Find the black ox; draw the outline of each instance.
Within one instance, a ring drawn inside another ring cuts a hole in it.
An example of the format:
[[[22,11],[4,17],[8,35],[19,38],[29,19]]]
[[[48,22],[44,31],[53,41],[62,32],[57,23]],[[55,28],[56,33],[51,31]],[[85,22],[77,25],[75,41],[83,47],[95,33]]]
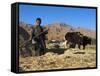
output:
[[[87,44],[91,44],[91,38],[90,38],[86,36],[82,36],[84,35],[79,32],[68,32],[67,34],[66,32],[65,39],[67,40],[67,44],[69,44],[69,48],[75,48],[77,43],[79,50],[80,48],[80,46],[83,45],[83,49],[85,49],[85,47]]]

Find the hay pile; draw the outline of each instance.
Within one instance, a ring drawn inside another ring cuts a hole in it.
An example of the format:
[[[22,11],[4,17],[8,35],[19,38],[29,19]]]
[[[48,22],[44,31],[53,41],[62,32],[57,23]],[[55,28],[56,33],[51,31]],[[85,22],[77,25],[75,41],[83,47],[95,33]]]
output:
[[[95,61],[96,57],[95,55],[95,51],[91,50],[90,51],[88,50],[84,50],[70,49],[71,50],[67,50],[63,53],[65,54],[59,54],[61,55],[56,54],[58,53],[48,52],[44,55],[36,57],[26,57],[24,58],[20,57],[19,63],[20,65],[18,66],[22,69],[19,71],[31,71],[42,70],[46,70],[59,69],[63,69],[78,68],[82,68],[91,67],[95,67],[96,65]]]

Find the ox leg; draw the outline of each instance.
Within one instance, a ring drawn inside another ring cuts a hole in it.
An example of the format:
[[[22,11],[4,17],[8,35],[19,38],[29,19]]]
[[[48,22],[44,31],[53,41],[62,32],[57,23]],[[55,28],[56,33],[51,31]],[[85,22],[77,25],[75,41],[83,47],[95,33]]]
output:
[[[74,44],[73,47],[74,49],[76,46],[76,44]]]
[[[69,49],[70,47],[70,42],[66,42],[66,45]]]
[[[70,46],[70,48],[75,48],[76,44],[75,43],[71,43]]]
[[[81,49],[80,43],[79,45],[78,43],[78,48]]]
[[[83,45],[83,50],[85,50],[85,46],[87,45]]]
[[[69,44],[69,48],[72,48],[73,46],[74,45],[70,42]]]

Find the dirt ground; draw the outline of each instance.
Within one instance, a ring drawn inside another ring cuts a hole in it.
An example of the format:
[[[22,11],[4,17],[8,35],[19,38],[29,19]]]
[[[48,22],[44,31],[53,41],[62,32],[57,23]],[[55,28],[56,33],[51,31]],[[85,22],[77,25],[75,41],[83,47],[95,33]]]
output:
[[[19,70],[22,71],[31,71],[46,70],[61,69],[66,69],[79,68],[83,68],[96,67],[96,47],[94,46],[86,46],[88,47],[84,50],[81,49],[81,50],[77,48],[73,49],[60,48],[52,49],[54,48],[50,49],[47,49],[47,51],[44,55],[40,56],[28,57],[19,57]]]

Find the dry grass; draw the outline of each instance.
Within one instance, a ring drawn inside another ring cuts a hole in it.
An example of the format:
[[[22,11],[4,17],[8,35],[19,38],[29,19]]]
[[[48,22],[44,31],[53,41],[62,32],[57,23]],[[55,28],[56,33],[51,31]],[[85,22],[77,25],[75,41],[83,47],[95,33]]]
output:
[[[20,57],[19,62],[20,71],[32,71],[41,70],[45,70],[60,69],[65,69],[76,68],[80,68],[95,67],[96,65],[96,53],[95,46],[88,46],[90,47],[86,48],[86,50],[80,50],[76,48],[77,49],[72,49],[64,50],[64,53],[62,54],[53,53],[52,51],[50,52],[48,52],[44,55],[36,57],[24,57],[26,58]]]

